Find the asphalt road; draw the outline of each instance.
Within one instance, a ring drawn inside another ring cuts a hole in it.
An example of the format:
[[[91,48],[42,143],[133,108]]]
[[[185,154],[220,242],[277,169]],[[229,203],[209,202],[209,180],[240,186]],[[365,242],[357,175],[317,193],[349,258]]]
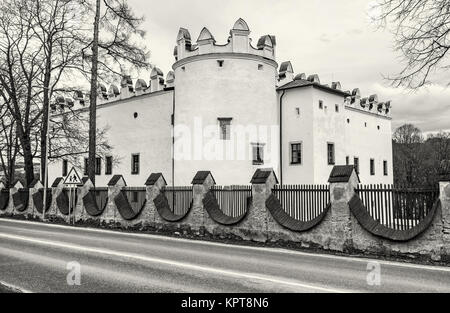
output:
[[[153,235],[125,233],[94,229],[78,228],[4,219],[0,219],[0,283],[27,292],[213,292],[254,293],[265,292],[450,292],[450,267],[429,266],[320,254],[306,253],[281,249],[253,247],[180,239]],[[76,282],[77,264],[80,265],[80,285],[67,284],[67,275],[70,282]]]

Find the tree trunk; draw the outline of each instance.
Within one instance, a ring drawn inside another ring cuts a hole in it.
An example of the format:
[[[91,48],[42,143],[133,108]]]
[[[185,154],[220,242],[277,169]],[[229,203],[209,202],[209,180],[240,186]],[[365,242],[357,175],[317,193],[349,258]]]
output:
[[[21,143],[23,151],[24,164],[24,168],[26,177],[26,185],[28,186],[35,179],[34,174],[33,157],[31,147],[31,142],[29,136],[26,136],[26,134],[21,133]]]
[[[41,154],[40,158],[41,168],[41,181],[45,186],[45,180],[46,174],[45,176],[46,166],[46,160],[48,148],[47,147],[47,137],[49,116],[50,92],[49,88],[50,84],[51,76],[51,60],[52,56],[51,51],[51,47],[50,49],[48,57],[46,64],[46,67],[44,81],[43,107],[42,118],[41,140]]]
[[[95,175],[96,141],[96,115],[97,93],[97,89],[98,81],[97,77],[98,69],[98,50],[99,30],[100,8],[100,0],[96,0],[96,10],[94,24],[94,29],[92,51],[92,66],[91,73],[90,96],[90,107],[89,130],[89,146],[88,169],[88,175],[93,184],[95,185]]]

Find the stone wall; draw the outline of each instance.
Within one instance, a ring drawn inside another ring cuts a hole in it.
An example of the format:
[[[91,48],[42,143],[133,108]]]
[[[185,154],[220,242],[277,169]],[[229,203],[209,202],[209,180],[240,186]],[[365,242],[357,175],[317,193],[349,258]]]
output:
[[[415,234],[413,238],[399,239],[397,237],[381,236],[361,223],[361,218],[355,215],[352,209],[352,203],[359,180],[352,166],[335,167],[330,177],[330,203],[325,213],[309,226],[290,227],[275,214],[271,207],[277,201],[272,194],[272,189],[278,182],[272,169],[259,169],[252,178],[252,201],[245,216],[234,221],[229,225],[217,222],[217,217],[210,216],[208,212],[215,212],[204,205],[214,205],[215,198],[204,199],[215,183],[212,173],[205,171],[199,172],[193,180],[193,197],[192,206],[181,216],[161,211],[168,208],[161,207],[164,203],[163,192],[166,182],[162,174],[152,174],[146,182],[146,203],[135,219],[125,220],[119,212],[117,206],[120,202],[113,200],[127,186],[122,177],[114,180],[108,189],[108,204],[104,212],[98,217],[91,217],[85,210],[82,199],[93,186],[88,179],[79,189],[78,202],[74,213],[76,222],[85,223],[93,220],[97,226],[160,232],[183,235],[250,241],[299,248],[311,248],[338,252],[377,255],[383,257],[398,257],[450,262],[450,182],[440,182],[440,197],[436,202],[436,210],[426,229],[422,232]],[[50,219],[55,216],[61,217],[54,199],[47,215]],[[62,185],[52,186],[54,198],[62,191]],[[8,217],[16,212],[11,211],[11,206],[2,213]],[[30,215],[34,210],[30,207],[20,215]],[[11,190],[11,195],[16,192],[17,188]],[[63,221],[68,222],[67,216]]]

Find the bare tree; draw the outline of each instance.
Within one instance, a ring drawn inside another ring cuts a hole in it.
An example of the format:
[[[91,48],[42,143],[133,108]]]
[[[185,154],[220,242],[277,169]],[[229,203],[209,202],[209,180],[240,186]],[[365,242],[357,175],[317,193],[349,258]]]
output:
[[[0,120],[1,118],[0,127],[0,163],[1,169],[4,174],[5,182],[6,187],[10,187],[15,178],[16,161],[20,149],[16,132],[17,132],[16,122],[9,112],[8,107],[6,103],[2,103],[0,106]]]
[[[139,39],[143,38],[146,33],[139,28],[144,19],[135,16],[125,0],[95,0],[95,5],[92,9],[93,15],[93,27],[92,40],[88,41],[85,40],[86,47],[83,51],[84,59],[91,62],[90,81],[90,104],[89,143],[88,176],[95,185],[95,174],[96,140],[95,135],[96,131],[96,114],[97,92],[98,79],[105,79],[109,75],[121,75],[127,66],[134,68],[149,68],[148,58],[149,54],[145,46],[140,45]],[[92,54],[88,54],[88,48],[91,48]],[[81,39],[86,39],[84,35]],[[89,7],[90,3],[86,3]]]
[[[16,124],[17,134],[21,147],[26,175],[27,185],[34,179],[33,154],[33,149],[35,150],[32,139],[34,128],[39,124],[42,113],[39,102],[39,96],[40,90],[36,89],[35,84],[36,78],[42,75],[42,46],[35,45],[36,38],[33,33],[33,24],[31,17],[25,8],[27,2],[18,0],[16,1],[3,1],[0,12],[0,96],[8,106],[9,111]]]
[[[413,89],[419,88],[430,82],[430,78],[433,73],[437,71],[441,71],[445,72],[449,69],[448,56],[447,54],[450,48],[450,0],[378,0],[376,5],[372,9],[375,13],[373,16],[373,20],[380,25],[385,25],[390,24],[394,25],[395,45],[395,49],[403,55],[405,63],[403,70],[394,77],[389,78],[394,86],[404,86]],[[445,83],[450,84],[450,80]]]

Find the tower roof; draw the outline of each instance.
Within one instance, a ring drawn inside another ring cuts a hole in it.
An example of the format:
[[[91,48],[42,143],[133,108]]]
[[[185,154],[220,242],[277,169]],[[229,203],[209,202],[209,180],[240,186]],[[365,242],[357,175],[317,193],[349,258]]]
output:
[[[246,22],[241,18],[239,18],[235,23],[232,29],[234,30],[249,31],[250,31],[248,26]]]
[[[189,32],[186,28],[180,28],[177,36],[177,41],[184,39],[188,41],[192,40],[191,39],[191,36]]]
[[[198,38],[197,41],[197,42],[202,41],[211,41],[215,42],[215,40],[213,36],[209,30],[205,27],[204,27],[200,33]]]

